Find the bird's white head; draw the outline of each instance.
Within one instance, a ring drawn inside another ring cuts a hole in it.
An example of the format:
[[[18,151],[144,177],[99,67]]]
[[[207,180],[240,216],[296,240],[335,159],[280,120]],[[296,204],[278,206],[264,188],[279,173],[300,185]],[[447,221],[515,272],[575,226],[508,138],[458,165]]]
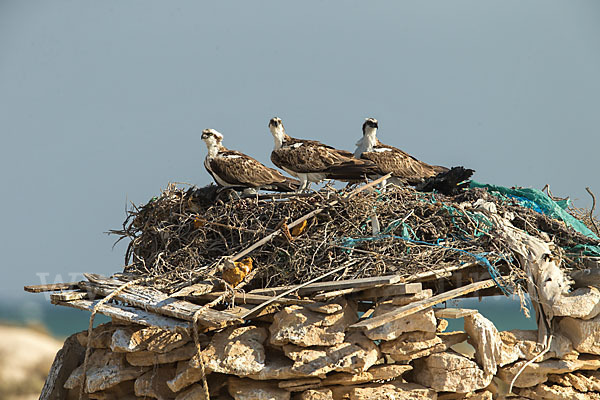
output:
[[[357,141],[356,145],[357,147],[354,154],[355,158],[360,158],[363,152],[369,152],[373,150],[373,146],[377,143],[376,133],[378,126],[378,121],[373,118],[367,118],[362,126],[363,136]]]
[[[271,133],[272,133],[274,140],[274,147],[276,150],[282,147],[283,143],[287,135],[286,135],[284,127],[281,119],[277,117],[273,117],[275,118],[270,119],[268,126]]]
[[[364,122],[362,127],[363,133],[363,135],[375,135],[378,127],[378,122],[376,119],[372,118],[366,118],[365,122]]]
[[[219,132],[214,129],[204,129],[202,132],[201,138],[205,143],[209,152],[209,156],[215,156],[219,149],[222,145],[223,135]]]

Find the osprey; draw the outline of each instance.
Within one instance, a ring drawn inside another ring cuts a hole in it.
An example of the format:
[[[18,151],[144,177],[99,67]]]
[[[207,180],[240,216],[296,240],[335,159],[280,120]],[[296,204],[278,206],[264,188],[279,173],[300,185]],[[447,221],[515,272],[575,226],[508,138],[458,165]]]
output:
[[[417,189],[425,191],[431,191],[435,189],[443,193],[449,194],[455,192],[461,182],[469,178],[474,171],[460,167],[448,168],[440,166],[432,166],[397,148],[381,143],[376,136],[378,121],[373,118],[367,118],[362,126],[363,136],[356,144],[355,157],[371,161],[376,164],[379,169],[378,176],[392,173],[392,179],[402,183],[417,185]]]
[[[235,150],[230,150],[222,145],[223,135],[219,132],[213,129],[204,129],[201,137],[207,146],[208,152],[203,165],[218,185],[227,188],[240,188],[263,189],[289,192],[298,189],[299,181],[286,177],[276,170],[265,166],[255,159]]]
[[[271,119],[268,126],[274,138],[274,149],[271,154],[271,161],[277,166],[292,175],[300,179],[301,184],[300,190],[306,189],[310,182],[319,182],[325,179],[334,179],[346,181],[354,181],[363,179],[369,175],[375,174],[378,170],[375,164],[369,161],[356,159],[350,152],[333,148],[317,141],[292,138],[286,134],[284,127],[280,118],[275,117]]]

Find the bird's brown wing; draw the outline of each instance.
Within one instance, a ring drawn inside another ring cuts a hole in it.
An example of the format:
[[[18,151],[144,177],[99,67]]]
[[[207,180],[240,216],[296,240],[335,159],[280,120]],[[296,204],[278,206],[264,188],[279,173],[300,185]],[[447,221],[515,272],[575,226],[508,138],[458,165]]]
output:
[[[219,155],[209,161],[211,170],[223,180],[233,185],[248,187],[258,187],[283,182],[287,179],[280,173],[274,169],[267,167],[255,159],[237,151],[228,150],[217,154]]]
[[[293,139],[289,142],[286,142],[284,146],[279,149],[275,150],[271,153],[271,160],[278,167],[291,170],[300,173],[326,172],[330,169],[344,165],[365,165],[365,162],[357,159],[353,157],[352,153],[342,150],[338,150],[330,146],[325,145],[317,141]]]
[[[392,172],[394,176],[405,180],[411,183],[418,183],[424,179],[436,175],[440,170],[438,169],[444,167],[435,167],[421,161],[401,150],[391,146],[381,144],[374,147],[373,151],[363,152],[361,158],[371,161],[377,165],[383,175]]]

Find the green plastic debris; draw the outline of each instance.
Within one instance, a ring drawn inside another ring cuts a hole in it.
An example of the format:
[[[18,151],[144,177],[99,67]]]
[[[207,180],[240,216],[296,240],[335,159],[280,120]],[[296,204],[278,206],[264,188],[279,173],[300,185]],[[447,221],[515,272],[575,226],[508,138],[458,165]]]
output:
[[[470,188],[485,188],[489,191],[498,193],[517,200],[520,204],[556,219],[561,220],[580,233],[593,239],[600,240],[585,224],[568,213],[565,208],[569,206],[569,202],[564,200],[559,202],[554,201],[545,193],[537,189],[529,188],[513,189],[501,186],[480,183],[475,181],[470,181]],[[600,251],[599,246],[591,246],[597,248],[596,251]]]

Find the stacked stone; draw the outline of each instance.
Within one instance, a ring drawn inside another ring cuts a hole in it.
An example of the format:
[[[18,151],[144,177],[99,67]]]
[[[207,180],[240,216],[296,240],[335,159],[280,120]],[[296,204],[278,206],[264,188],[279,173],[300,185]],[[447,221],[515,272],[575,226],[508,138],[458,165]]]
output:
[[[348,328],[360,319],[356,302],[343,298],[333,303],[285,307],[270,318],[201,335],[200,341],[211,397],[215,399],[255,400],[422,399],[482,399],[503,398],[510,383],[521,368],[545,349],[537,341],[537,331],[514,331],[498,332],[493,323],[475,311],[465,313],[465,332],[444,332],[448,321],[437,317],[433,309],[428,309],[363,332]],[[204,392],[196,345],[188,334],[163,331],[156,328],[113,322],[95,327],[85,382],[80,357],[76,368],[69,370],[61,384],[66,391],[64,398],[77,398],[81,384],[88,399],[204,399]],[[524,399],[600,399],[600,325],[592,312],[578,318],[563,317],[558,324],[564,333],[554,335],[550,350],[525,368],[515,381],[513,393]],[[431,296],[430,289],[417,294],[397,296],[375,305],[371,313],[362,316],[385,314],[394,309]],[[75,335],[80,355],[88,342],[87,331]],[[595,288],[585,293],[600,294]]]

